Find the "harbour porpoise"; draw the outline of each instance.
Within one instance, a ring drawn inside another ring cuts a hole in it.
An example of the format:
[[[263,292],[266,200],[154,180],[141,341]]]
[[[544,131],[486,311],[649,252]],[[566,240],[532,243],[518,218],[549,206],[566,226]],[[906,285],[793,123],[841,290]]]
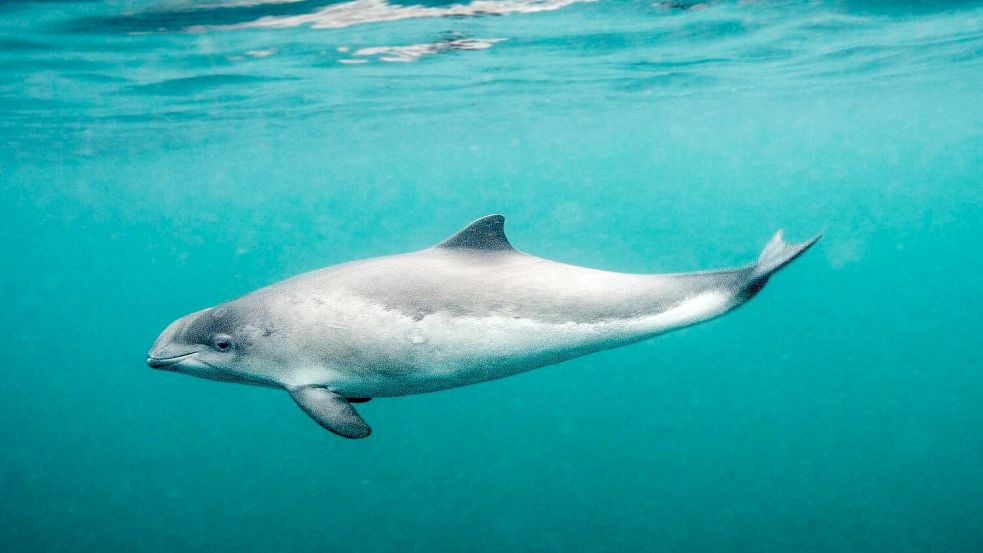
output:
[[[784,242],[781,230],[768,242],[755,263],[734,269],[672,274],[630,274],[604,271],[558,263],[515,250],[505,234],[503,215],[490,215],[477,220],[436,246],[414,252],[344,263],[296,276],[211,308],[191,313],[170,324],[155,342],[146,359],[150,367],[211,379],[284,389],[305,412],[327,430],[348,438],[366,438],[372,430],[351,404],[375,398],[431,392],[505,377],[606,349],[623,346],[717,317],[745,303],[759,292],[772,275],[813,245],[821,236],[794,245]]]

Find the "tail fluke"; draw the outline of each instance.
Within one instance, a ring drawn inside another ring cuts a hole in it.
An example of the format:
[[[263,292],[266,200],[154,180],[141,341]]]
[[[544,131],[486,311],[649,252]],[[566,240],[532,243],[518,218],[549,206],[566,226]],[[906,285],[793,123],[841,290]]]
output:
[[[753,295],[761,289],[771,275],[788,264],[816,243],[823,235],[819,234],[804,242],[790,244],[783,240],[783,231],[779,230],[763,249],[756,263],[751,268],[746,293]]]
[[[804,242],[789,244],[783,240],[783,231],[779,230],[763,249],[751,273],[751,279],[756,280],[768,277],[772,274],[785,266],[803,253],[818,241],[823,235],[819,234]]]

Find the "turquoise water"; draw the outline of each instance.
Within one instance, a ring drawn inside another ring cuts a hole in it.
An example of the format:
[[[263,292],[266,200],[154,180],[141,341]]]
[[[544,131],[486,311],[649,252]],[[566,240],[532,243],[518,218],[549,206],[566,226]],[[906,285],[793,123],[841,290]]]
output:
[[[981,353],[983,181],[983,7],[980,3],[802,2],[661,3],[494,0],[397,6],[380,0],[256,2],[6,2],[0,6],[0,367],[0,549],[7,551],[674,551],[965,552],[983,550],[983,357]],[[281,392],[153,371],[143,362],[154,337],[174,318],[293,275],[333,263],[427,247],[480,215],[504,212],[511,241],[522,250],[561,261],[618,271],[665,272],[724,267],[752,261],[775,229],[798,241],[823,229],[825,240],[778,276],[746,307],[705,325],[503,380],[434,394],[375,400],[359,408],[375,431],[368,440],[341,440],[317,427]]]

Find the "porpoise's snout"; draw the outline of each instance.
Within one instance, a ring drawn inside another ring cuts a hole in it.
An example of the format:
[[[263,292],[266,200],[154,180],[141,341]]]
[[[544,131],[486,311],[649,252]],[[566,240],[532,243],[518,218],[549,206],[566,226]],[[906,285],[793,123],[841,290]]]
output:
[[[158,337],[147,354],[146,364],[150,367],[156,369],[164,369],[175,365],[198,352],[200,348],[184,339],[184,332],[189,322],[198,313],[194,313],[177,320],[168,325]]]
[[[152,351],[148,356],[146,361],[148,366],[151,368],[160,369],[174,365],[196,353],[194,352],[171,357],[157,357],[150,354],[154,353]]]

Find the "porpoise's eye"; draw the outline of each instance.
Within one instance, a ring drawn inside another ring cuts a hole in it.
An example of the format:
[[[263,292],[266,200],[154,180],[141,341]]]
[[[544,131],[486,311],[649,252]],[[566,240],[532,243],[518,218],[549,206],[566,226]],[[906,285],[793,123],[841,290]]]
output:
[[[233,344],[230,336],[224,335],[218,335],[213,338],[212,343],[213,347],[218,350],[224,352],[232,350]]]

